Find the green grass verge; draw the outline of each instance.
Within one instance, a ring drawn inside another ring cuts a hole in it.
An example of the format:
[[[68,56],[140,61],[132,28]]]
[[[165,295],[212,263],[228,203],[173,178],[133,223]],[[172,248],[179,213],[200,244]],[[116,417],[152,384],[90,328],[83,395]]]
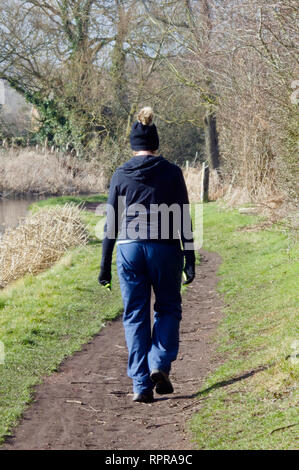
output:
[[[102,194],[101,195],[95,194],[97,195],[77,195],[52,197],[35,202],[28,209],[34,211],[38,208],[43,207],[48,207],[57,205],[61,206],[67,203],[73,203],[78,205],[84,202],[98,203],[102,203],[107,201],[107,196]]]
[[[243,230],[246,226],[258,223],[260,218],[241,214],[237,211],[221,209],[216,203],[209,203],[204,206],[204,249],[220,253],[223,261],[219,271],[220,277],[219,291],[223,294],[225,303],[224,316],[215,339],[219,345],[217,355],[223,363],[206,381],[198,396],[200,409],[191,421],[190,426],[199,449],[293,449],[298,447],[298,431],[299,427],[298,406],[298,359],[293,360],[298,332],[299,291],[298,287],[299,271],[299,254],[298,245],[289,232],[280,226],[273,226],[265,230]],[[297,354],[299,350],[297,342]]]
[[[32,387],[41,381],[43,376],[56,370],[63,359],[76,351],[104,326],[105,321],[115,318],[122,310],[122,305],[115,267],[113,264],[113,277],[114,281],[112,293],[99,286],[97,280],[99,269],[101,250],[101,244],[91,235],[91,242],[86,246],[71,250],[49,270],[36,276],[29,276],[0,291],[0,339],[5,345],[5,363],[0,365],[0,443],[11,430],[32,398]],[[90,223],[91,231],[100,218],[90,213],[84,213],[84,218]],[[53,204],[53,198],[48,201],[41,201],[36,204],[41,207]],[[55,197],[56,202],[61,201]]]

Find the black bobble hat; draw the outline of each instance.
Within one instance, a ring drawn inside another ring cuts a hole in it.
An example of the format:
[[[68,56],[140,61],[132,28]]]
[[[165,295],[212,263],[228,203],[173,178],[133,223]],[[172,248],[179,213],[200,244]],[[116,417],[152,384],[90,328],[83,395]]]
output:
[[[132,150],[138,151],[141,150],[147,150],[154,151],[159,148],[159,138],[157,130],[155,124],[146,125],[141,123],[139,120],[133,123],[130,135],[130,142]]]

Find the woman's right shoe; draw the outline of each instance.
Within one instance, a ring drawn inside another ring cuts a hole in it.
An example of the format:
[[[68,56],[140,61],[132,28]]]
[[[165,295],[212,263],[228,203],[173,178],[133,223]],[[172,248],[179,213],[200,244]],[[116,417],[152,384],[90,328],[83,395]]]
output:
[[[168,374],[161,370],[156,369],[151,372],[150,377],[152,381],[156,384],[156,389],[155,389],[157,393],[162,395],[165,394],[169,394],[173,393],[174,390],[171,382],[169,378]]]

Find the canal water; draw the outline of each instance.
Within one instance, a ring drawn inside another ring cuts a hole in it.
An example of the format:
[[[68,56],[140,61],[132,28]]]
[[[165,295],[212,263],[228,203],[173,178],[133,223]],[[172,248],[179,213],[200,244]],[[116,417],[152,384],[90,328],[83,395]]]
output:
[[[30,195],[26,195],[25,197],[11,198],[0,198],[0,234],[4,232],[7,229],[16,227],[18,224],[20,219],[25,217],[27,213],[29,205],[40,198],[36,196]]]

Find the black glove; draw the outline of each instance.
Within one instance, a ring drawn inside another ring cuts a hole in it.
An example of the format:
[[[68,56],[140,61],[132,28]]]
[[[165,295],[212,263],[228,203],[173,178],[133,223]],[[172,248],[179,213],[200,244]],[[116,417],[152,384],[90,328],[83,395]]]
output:
[[[111,286],[111,281],[112,277],[111,272],[111,268],[101,268],[100,275],[99,273],[98,280],[99,284],[102,286],[110,288]]]
[[[185,281],[183,282],[183,286],[189,284],[194,280],[195,276],[195,256],[193,251],[189,252],[185,252],[185,266],[183,270],[183,271],[185,275]]]

